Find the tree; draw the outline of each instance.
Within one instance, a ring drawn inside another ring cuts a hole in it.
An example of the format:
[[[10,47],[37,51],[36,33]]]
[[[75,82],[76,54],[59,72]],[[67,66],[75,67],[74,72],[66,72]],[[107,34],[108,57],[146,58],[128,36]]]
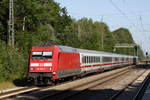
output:
[[[134,41],[131,34],[128,29],[122,28],[120,28],[118,29],[113,32],[112,33],[116,41],[116,43],[134,43]]]

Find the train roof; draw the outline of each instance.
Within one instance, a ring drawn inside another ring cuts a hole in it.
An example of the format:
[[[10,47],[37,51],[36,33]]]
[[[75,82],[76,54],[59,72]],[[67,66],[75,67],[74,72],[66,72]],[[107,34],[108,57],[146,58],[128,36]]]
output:
[[[58,48],[63,52],[78,53],[76,48],[71,47],[67,46],[63,46],[59,45],[56,47],[60,47]]]
[[[44,44],[46,45],[41,45],[41,47],[52,46],[56,46],[61,50],[59,51],[65,52],[76,53],[80,52],[78,53],[88,53],[97,54],[110,56],[119,57],[123,57],[121,56],[126,57],[131,57],[132,58],[134,57],[138,58],[136,56],[132,56],[120,54],[106,52],[93,50],[80,49],[71,47],[69,46],[56,45],[48,44]]]
[[[131,58],[135,56],[132,56],[120,54],[112,53],[100,51],[91,50],[79,49],[78,49],[80,53],[90,53],[104,55],[109,56],[120,57],[124,56],[125,57],[131,57]]]
[[[121,54],[112,53],[100,51],[92,50],[80,49],[67,46],[56,45],[58,46],[56,47],[59,47],[62,52],[66,52],[77,53],[77,52],[82,53],[88,53],[97,54],[110,56],[119,57],[123,57],[121,56],[125,57],[129,57],[133,58],[134,56],[125,55]]]
[[[77,52],[76,48],[75,48],[68,46],[57,45],[49,43],[43,43],[45,44],[41,44],[40,47],[48,47],[57,46],[60,50],[60,51],[64,52],[77,53]]]

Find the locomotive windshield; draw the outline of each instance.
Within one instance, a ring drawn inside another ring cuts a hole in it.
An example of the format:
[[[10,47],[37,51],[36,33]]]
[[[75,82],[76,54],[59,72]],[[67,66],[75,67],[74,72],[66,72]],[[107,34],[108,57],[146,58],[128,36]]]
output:
[[[52,59],[52,52],[46,52],[48,51],[44,52],[45,51],[41,52],[32,52],[32,59]]]

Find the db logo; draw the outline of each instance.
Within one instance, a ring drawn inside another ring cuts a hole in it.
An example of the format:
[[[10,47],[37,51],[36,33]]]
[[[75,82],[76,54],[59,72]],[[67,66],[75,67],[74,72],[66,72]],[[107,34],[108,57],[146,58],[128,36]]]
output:
[[[44,66],[44,64],[42,63],[40,63],[39,66]]]

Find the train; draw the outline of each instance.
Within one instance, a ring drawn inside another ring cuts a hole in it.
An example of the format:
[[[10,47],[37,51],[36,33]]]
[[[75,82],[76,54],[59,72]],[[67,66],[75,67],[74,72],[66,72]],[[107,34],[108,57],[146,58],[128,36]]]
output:
[[[69,46],[55,45],[48,44],[44,44],[44,45],[37,46],[33,46],[31,49],[31,50],[28,69],[28,79],[35,83],[36,84],[50,84],[56,82],[57,80],[61,80],[66,78],[77,77],[81,77],[87,74],[99,72],[107,70],[109,70],[130,65],[136,64],[138,60],[138,57],[136,56],[132,56],[119,54],[113,53],[103,52],[101,51],[89,50],[74,48]]]

